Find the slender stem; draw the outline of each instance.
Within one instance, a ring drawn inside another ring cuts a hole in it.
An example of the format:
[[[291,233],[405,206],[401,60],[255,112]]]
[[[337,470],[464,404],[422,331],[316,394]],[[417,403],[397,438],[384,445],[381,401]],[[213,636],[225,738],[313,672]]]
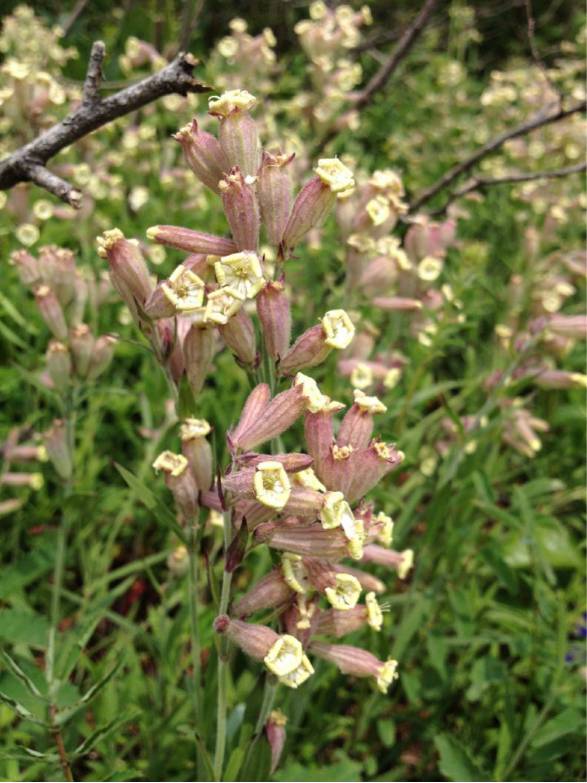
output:
[[[277,682],[273,676],[269,675],[266,677],[263,698],[256,725],[251,745],[251,751],[261,734],[267,719],[272,708],[277,688]]]
[[[218,661],[217,710],[217,727],[214,760],[214,772],[216,780],[221,780],[226,746],[227,697],[228,657],[228,647],[225,639],[221,638]],[[219,608],[219,615],[226,614],[229,605],[232,580],[232,573],[224,569]],[[224,513],[224,557],[226,558],[232,535],[231,513]]]
[[[73,781],[73,776],[71,767],[64,744],[60,727],[56,721],[57,713],[57,708],[55,704],[59,681],[55,676],[56,641],[60,618],[60,602],[63,585],[66,557],[67,539],[70,527],[70,513],[67,506],[67,502],[73,490],[73,467],[72,474],[65,482],[63,490],[64,502],[64,510],[57,533],[56,551],[53,578],[51,589],[50,624],[48,639],[46,661],[46,677],[48,688],[50,733],[53,738],[57,748],[61,766],[66,780]],[[65,430],[70,457],[74,464],[76,412],[78,398],[77,389],[73,388],[71,397],[65,400]]]
[[[200,689],[201,675],[200,646],[198,620],[198,555],[197,548],[199,540],[198,527],[195,520],[191,520],[189,524],[188,553],[189,562],[188,573],[188,600],[190,619],[191,650],[193,674],[193,683],[192,704],[196,726],[199,730],[200,720]]]
[[[68,525],[66,516],[64,516],[59,526],[57,534],[57,545],[52,587],[50,617],[50,625],[48,639],[46,666],[46,676],[49,687],[50,695],[54,696],[53,690],[55,685],[54,668],[55,670],[55,651],[57,631],[60,619],[60,599],[63,581],[65,562],[67,529]]]
[[[61,731],[59,726],[55,721],[57,713],[57,708],[52,704],[49,711],[51,726],[50,732],[55,742],[64,776],[66,781],[72,783],[74,779],[68,756],[65,748]]]

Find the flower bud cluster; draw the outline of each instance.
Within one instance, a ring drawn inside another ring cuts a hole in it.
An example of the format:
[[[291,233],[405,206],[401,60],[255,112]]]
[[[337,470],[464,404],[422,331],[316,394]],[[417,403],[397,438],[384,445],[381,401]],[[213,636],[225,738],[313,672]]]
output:
[[[285,376],[321,363],[333,349],[345,350],[354,337],[354,327],[345,310],[327,311],[320,324],[304,333],[290,349],[291,325],[289,302],[283,279],[283,264],[311,229],[320,224],[336,201],[353,193],[354,181],[351,171],[337,158],[319,160],[314,177],[305,184],[293,200],[292,156],[260,149],[258,126],[251,113],[258,100],[246,90],[237,89],[209,98],[209,114],[218,121],[218,137],[201,129],[195,119],[175,135],[183,149],[186,161],[201,182],[220,197],[231,237],[221,236],[189,228],[161,224],[147,229],[149,240],[190,254],[165,280],[157,281],[151,277],[142,250],[134,240],[127,240],[118,229],[107,230],[98,240],[98,253],[108,261],[112,283],[125,302],[135,322],[151,343],[154,353],[178,390],[185,378],[194,397],[201,391],[217,350],[226,344],[241,365],[254,372],[262,361],[249,304],[256,300],[265,353]],[[276,277],[259,249],[263,231],[281,265]]]
[[[215,487],[238,527],[246,525],[257,544],[264,544],[281,553],[281,562],[231,605],[230,617],[218,617],[215,626],[248,654],[264,662],[283,684],[296,688],[314,671],[305,651],[322,653],[321,643],[313,640],[327,635],[338,638],[366,625],[380,631],[384,617],[375,597],[385,586],[367,573],[346,564],[355,561],[372,562],[393,568],[400,578],[406,578],[414,560],[412,551],[396,552],[388,548],[392,542],[393,520],[382,512],[375,514],[363,497],[402,461],[403,455],[394,447],[372,437],[374,416],[385,412],[385,406],[377,399],[356,390],[355,401],[342,420],[335,438],[333,415],[344,406],[323,394],[312,379],[298,372],[290,388],[271,398],[268,387],[259,384],[250,394],[238,423],[227,436],[233,464]],[[303,416],[307,454],[279,453],[270,456],[250,451],[280,437]],[[348,668],[339,668],[356,676],[373,675],[382,689],[393,681],[386,663],[370,657],[368,669],[363,650],[350,648]],[[245,621],[251,616],[271,610],[278,615],[284,633],[276,638],[272,629]],[[291,671],[272,669],[270,651],[279,649],[275,655],[294,667]],[[340,646],[332,644],[333,656]],[[364,604],[360,600],[365,589]]]
[[[319,130],[329,127],[340,117],[344,118],[345,125],[355,130],[359,124],[358,112],[343,112],[349,101],[351,91],[362,81],[362,67],[351,55],[351,50],[358,46],[362,40],[361,28],[372,23],[370,8],[365,5],[357,13],[350,5],[344,4],[331,8],[321,0],[310,3],[309,18],[298,22],[294,28],[301,45],[309,59],[310,72],[313,88],[312,93],[301,93],[294,102],[309,115],[311,125]]]
[[[213,78],[210,80],[224,90],[236,89],[242,84],[254,84],[257,94],[266,95],[271,89],[276,69],[276,56],[274,51],[276,40],[272,30],[266,26],[260,34],[254,36],[249,33],[246,21],[240,18],[233,18],[229,24],[230,33],[219,40],[210,57],[209,68]]]
[[[33,294],[40,314],[52,335],[46,353],[46,367],[42,377],[43,384],[64,395],[72,384],[96,380],[109,367],[117,340],[113,335],[95,336],[84,320],[88,310],[97,310],[110,294],[109,282],[104,279],[97,280],[88,270],[77,268],[74,255],[70,250],[50,245],[41,247],[37,257],[25,250],[15,251],[11,257],[11,263],[17,268],[21,281]]]

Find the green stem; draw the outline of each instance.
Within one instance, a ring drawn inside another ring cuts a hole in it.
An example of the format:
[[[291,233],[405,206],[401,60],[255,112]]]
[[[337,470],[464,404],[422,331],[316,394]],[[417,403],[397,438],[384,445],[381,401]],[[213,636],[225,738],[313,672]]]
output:
[[[60,728],[57,722],[57,714],[56,699],[59,681],[55,676],[56,643],[59,624],[60,620],[61,598],[66,560],[67,539],[70,527],[70,513],[67,506],[69,498],[73,490],[73,466],[72,473],[64,484],[64,510],[57,533],[56,551],[53,578],[51,589],[50,624],[47,647],[46,664],[46,677],[48,688],[50,733],[57,747],[60,762],[66,781],[74,781],[72,770],[64,744]],[[65,431],[70,457],[74,466],[76,411],[78,399],[77,389],[73,387],[71,397],[65,401]]]
[[[188,601],[190,621],[191,650],[193,674],[193,683],[192,704],[196,726],[199,730],[200,722],[200,687],[201,677],[200,646],[198,622],[198,556],[197,547],[199,538],[196,520],[191,520],[189,524],[188,551],[189,566],[188,571]]]
[[[227,701],[228,653],[228,647],[226,640],[222,638],[218,657],[217,724],[216,741],[214,759],[214,772],[216,780],[221,780],[224,763],[226,744]],[[232,573],[224,569],[218,615],[226,614],[228,610],[232,580]],[[226,558],[232,535],[231,517],[230,513],[224,513],[224,554]]]

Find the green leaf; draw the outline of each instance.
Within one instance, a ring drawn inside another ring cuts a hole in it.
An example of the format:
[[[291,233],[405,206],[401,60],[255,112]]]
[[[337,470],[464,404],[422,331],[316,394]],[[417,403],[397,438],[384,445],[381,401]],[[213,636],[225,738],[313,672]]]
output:
[[[552,742],[566,735],[574,733],[578,735],[583,733],[585,721],[583,714],[572,708],[568,708],[544,724],[536,733],[531,743],[532,747],[540,747]]]
[[[393,658],[401,659],[412,638],[422,626],[428,611],[429,605],[428,600],[421,596],[415,603],[410,611],[405,614],[399,627],[396,635],[391,654]]]
[[[177,522],[176,518],[170,511],[154,494],[151,490],[130,471],[115,461],[114,465],[125,481],[149,510],[151,510],[160,522],[171,528],[181,541],[186,544],[185,532]]]
[[[242,747],[235,747],[230,756],[222,779],[230,783],[237,780],[238,774],[244,760],[245,754],[245,749]]]
[[[11,671],[13,675],[17,677],[22,682],[32,695],[39,697],[44,697],[33,681],[22,669],[13,658],[10,657],[6,651],[2,651],[1,654],[2,659]]]
[[[88,737],[83,740],[73,752],[73,757],[80,757],[91,751],[94,746],[99,742],[105,739],[120,727],[138,717],[140,713],[134,713],[115,718],[115,719],[91,733]]]
[[[434,737],[434,742],[437,750],[440,756],[439,763],[440,770],[447,779],[453,781],[476,781],[488,779],[475,766],[469,757],[465,749],[455,740],[447,734],[441,734]]]
[[[59,725],[63,725],[69,721],[78,711],[92,700],[106,685],[115,675],[122,665],[123,661],[121,660],[113,667],[100,680],[90,687],[86,693],[75,703],[69,708],[57,714],[56,721]]]
[[[1,691],[0,692],[0,701],[4,703],[22,718],[30,721],[36,724],[46,726],[45,722],[34,716],[32,712],[31,712],[19,702]]]
[[[13,644],[26,644],[32,647],[43,648],[47,645],[49,624],[46,618],[38,614],[15,609],[1,609],[0,614],[0,639]]]

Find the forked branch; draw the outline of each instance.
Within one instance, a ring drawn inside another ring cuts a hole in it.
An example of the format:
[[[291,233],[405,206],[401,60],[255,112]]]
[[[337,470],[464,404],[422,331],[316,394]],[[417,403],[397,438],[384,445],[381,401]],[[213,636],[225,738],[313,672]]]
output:
[[[54,174],[46,168],[46,163],[58,153],[89,133],[166,95],[209,92],[211,88],[194,78],[193,72],[198,61],[190,53],[179,53],[176,58],[157,73],[110,96],[101,99],[99,92],[102,65],[105,54],[104,42],[98,41],[93,44],[83,89],[83,96],[80,105],[60,122],[0,162],[0,190],[7,190],[22,182],[31,181],[76,208],[81,204],[82,194],[69,183]]]
[[[467,195],[472,192],[477,191],[482,191],[490,187],[506,184],[512,184],[533,181],[562,178],[573,174],[587,171],[587,163],[583,163],[557,169],[546,170],[534,172],[526,172],[514,173],[500,177],[491,178],[483,177],[475,177],[461,187],[451,192],[448,197],[444,205],[440,208],[430,213],[431,216],[436,217],[444,214],[449,205],[457,199]]]
[[[501,148],[507,141],[526,135],[536,129],[565,119],[579,112],[584,112],[587,106],[587,101],[582,101],[567,108],[558,108],[554,112],[549,108],[541,111],[525,122],[513,128],[498,135],[479,148],[462,161],[449,169],[434,183],[414,198],[410,205],[409,211],[414,212],[418,210],[442,191],[446,189],[456,180],[468,172],[485,157]]]

